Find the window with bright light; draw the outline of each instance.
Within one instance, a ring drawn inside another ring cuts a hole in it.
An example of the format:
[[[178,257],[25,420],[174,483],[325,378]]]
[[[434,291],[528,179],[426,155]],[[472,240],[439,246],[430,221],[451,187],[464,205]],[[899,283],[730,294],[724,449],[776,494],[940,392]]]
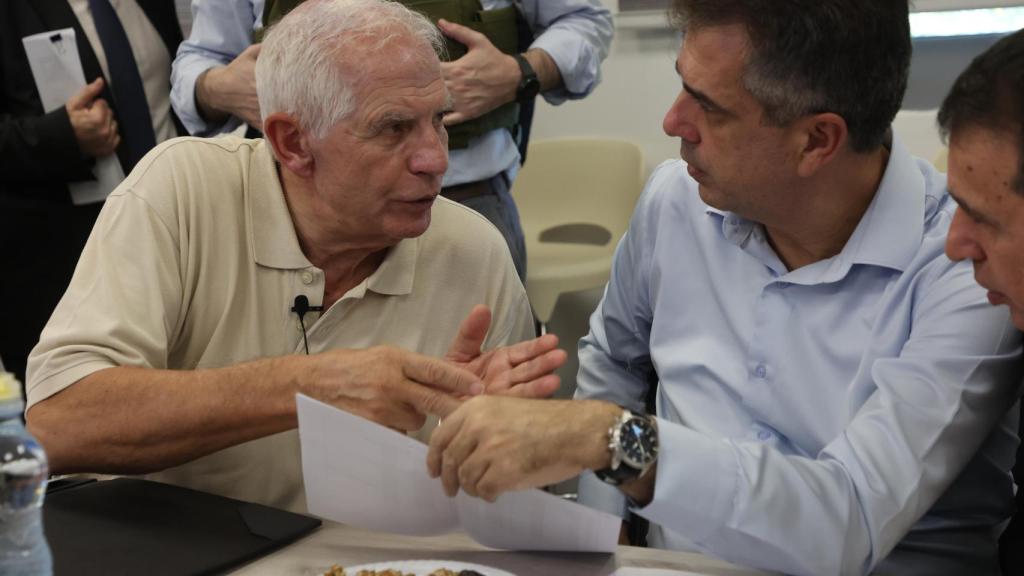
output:
[[[1024,0],[917,0],[913,3],[910,18],[912,33],[915,38],[965,36],[1008,33],[1024,28]],[[618,0],[620,14],[652,13],[659,12],[663,14],[670,0]],[[658,19],[658,25],[662,24],[664,20]]]
[[[997,8],[914,13],[910,15],[911,32],[913,37],[945,37],[1008,33],[1024,28],[1024,7],[1014,7],[1010,8]]]

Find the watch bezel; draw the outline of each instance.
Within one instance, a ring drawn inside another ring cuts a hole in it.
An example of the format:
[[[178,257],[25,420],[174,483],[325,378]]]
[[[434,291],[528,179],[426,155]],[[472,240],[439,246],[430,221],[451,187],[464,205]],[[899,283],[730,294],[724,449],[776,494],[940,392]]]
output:
[[[621,463],[625,463],[632,468],[641,470],[641,475],[656,460],[660,446],[656,428],[648,415],[640,415],[631,413],[631,417],[620,422],[617,432],[617,445]],[[644,429],[644,433],[654,431],[652,451],[648,460],[642,461],[632,458],[626,449],[623,442],[623,430],[626,430],[633,422],[637,422],[641,423]]]
[[[626,481],[641,477],[651,468],[657,459],[660,448],[660,441],[657,434],[657,427],[652,416],[644,414],[637,414],[625,409],[620,416],[609,430],[608,448],[611,453],[611,462],[609,467],[595,471],[596,476],[606,483],[617,486]],[[624,431],[628,431],[628,427],[634,421],[641,422],[645,430],[654,432],[652,451],[649,460],[644,462],[638,461],[629,456],[623,446]]]

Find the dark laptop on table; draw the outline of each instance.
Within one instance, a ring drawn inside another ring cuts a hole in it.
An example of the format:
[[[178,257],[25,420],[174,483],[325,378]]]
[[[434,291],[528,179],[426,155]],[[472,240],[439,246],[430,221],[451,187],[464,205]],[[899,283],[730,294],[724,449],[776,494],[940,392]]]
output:
[[[138,479],[121,478],[62,486],[58,480],[46,498],[43,510],[46,535],[53,553],[55,576],[160,576],[220,574],[289,544],[318,527],[322,521],[307,516],[170,485]]]

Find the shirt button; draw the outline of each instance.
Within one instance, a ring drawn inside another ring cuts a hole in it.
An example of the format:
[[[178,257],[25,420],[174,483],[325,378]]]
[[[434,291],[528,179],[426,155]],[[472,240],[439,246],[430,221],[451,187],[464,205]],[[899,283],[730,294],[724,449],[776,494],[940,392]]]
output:
[[[772,433],[766,430],[760,430],[757,435],[758,439],[762,441],[766,441],[770,439],[772,437]]]
[[[308,271],[304,271],[301,276],[302,282],[307,285],[311,284],[314,280],[314,276],[312,272]]]
[[[767,372],[766,368],[763,364],[759,364],[755,369],[755,373],[756,377],[762,379],[766,377]]]

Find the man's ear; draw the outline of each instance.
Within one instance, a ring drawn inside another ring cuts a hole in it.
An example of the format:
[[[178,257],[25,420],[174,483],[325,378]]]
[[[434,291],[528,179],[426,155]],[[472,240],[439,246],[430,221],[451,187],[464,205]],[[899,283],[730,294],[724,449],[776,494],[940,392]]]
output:
[[[300,127],[297,119],[290,115],[282,112],[270,114],[263,122],[264,137],[273,148],[276,158],[282,166],[298,176],[307,178],[312,176],[315,164],[312,152],[309,145],[309,134]]]
[[[798,166],[798,174],[802,177],[810,177],[835,158],[840,151],[847,145],[848,129],[846,122],[841,116],[833,113],[820,113],[798,121],[798,128],[803,140],[803,147],[801,151]]]

